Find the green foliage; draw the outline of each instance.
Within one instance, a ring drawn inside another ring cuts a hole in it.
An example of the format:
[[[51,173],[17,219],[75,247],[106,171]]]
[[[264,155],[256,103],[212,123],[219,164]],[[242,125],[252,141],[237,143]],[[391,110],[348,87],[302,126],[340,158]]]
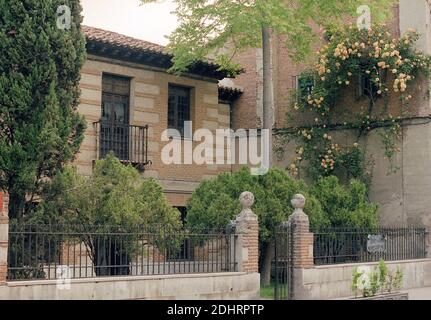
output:
[[[131,261],[133,255],[142,253],[142,247],[148,244],[157,246],[161,250],[168,248],[172,252],[178,249],[183,237],[175,234],[182,226],[179,211],[171,207],[167,202],[161,186],[153,179],[142,180],[137,170],[131,166],[124,166],[114,155],[110,154],[103,160],[96,161],[92,176],[86,177],[78,174],[74,168],[67,167],[53,178],[44,188],[43,200],[39,205],[37,210],[27,222],[32,225],[43,229],[52,225],[61,232],[72,235],[75,239],[68,239],[84,243],[95,266],[97,275],[109,275],[112,270],[106,263],[112,256],[111,247],[105,245],[109,243],[116,243],[121,236],[121,248],[116,248],[115,257],[124,261]]]
[[[385,263],[384,262],[383,258],[382,261],[381,259],[378,266],[379,274],[379,279],[380,287],[382,292],[381,293],[383,294],[386,284],[388,280],[388,276],[389,270]]]
[[[360,280],[360,278],[362,274],[363,273],[359,272],[357,268],[354,268],[353,271],[352,282],[351,287],[355,297],[356,298],[358,294],[358,290],[359,288],[358,284]]]
[[[371,272],[359,271],[357,267],[353,270],[352,281],[351,287],[356,299],[359,290],[362,292],[363,297],[374,297],[380,290],[380,294],[392,293],[393,289],[397,289],[398,290],[402,288],[403,273],[400,267],[397,267],[397,270],[395,272],[387,267],[384,260],[380,260],[378,267],[370,271]]]
[[[237,53],[248,49],[262,47],[262,26],[270,27],[274,33],[285,37],[285,45],[292,57],[298,60],[302,60],[310,53],[311,45],[318,40],[317,34],[313,31],[310,21],[314,21],[317,26],[327,26],[333,28],[345,24],[346,15],[356,16],[357,7],[366,3],[371,7],[374,21],[383,21],[390,13],[391,5],[396,2],[392,0],[299,0],[248,0],[242,1],[220,0],[209,1],[183,0],[176,0],[177,7],[175,13],[179,20],[180,25],[169,37],[170,43],[169,47],[174,55],[174,65],[172,70],[176,72],[185,72],[188,66],[199,60],[211,57],[224,69],[235,75],[241,67],[233,61],[232,57]],[[152,3],[158,0],[141,0],[142,3]]]
[[[173,230],[181,226],[179,211],[168,205],[161,186],[153,179],[141,180],[138,171],[130,166],[125,166],[111,154],[103,160],[98,160],[95,165],[93,175],[88,178],[78,174],[74,168],[67,167],[53,179],[46,187],[44,191],[44,198],[31,222],[35,223],[46,222],[61,224],[95,226],[120,226],[126,230],[138,226],[156,225],[163,226],[165,231]]]
[[[319,178],[315,185],[311,187],[310,194],[319,201],[325,214],[325,219],[329,221],[329,225],[332,227],[370,228],[378,225],[377,212],[378,208],[377,204],[367,202],[366,194],[366,185],[357,180],[352,179],[347,187],[340,184],[338,178],[334,176]]]
[[[407,115],[409,102],[412,98],[413,83],[421,74],[430,77],[431,57],[414,48],[414,44],[419,38],[419,34],[414,30],[410,30],[399,38],[394,38],[385,26],[375,25],[369,30],[360,30],[352,26],[332,32],[328,43],[322,47],[314,69],[304,73],[308,78],[311,72],[315,80],[311,92],[301,92],[292,99],[292,109],[297,110],[303,126],[287,131],[286,135],[298,145],[295,158],[290,167],[291,174],[297,175],[303,162],[309,176],[315,179],[322,176],[338,175],[356,178],[368,183],[371,174],[366,170],[370,163],[365,158],[365,145],[361,145],[361,139],[375,129],[379,129],[385,157],[390,161],[390,173],[397,169],[392,160],[399,149],[397,143],[401,136],[400,120]],[[353,86],[359,86],[358,79],[364,84],[358,99],[368,100],[368,105],[360,109],[342,105],[344,93],[352,94],[357,90]],[[402,107],[396,118],[388,112],[389,97],[399,97]],[[346,142],[344,134],[338,135],[335,130],[348,130],[356,140]],[[289,109],[289,117],[291,122],[296,120]],[[305,124],[303,119],[311,119]]]
[[[266,242],[271,238],[274,228],[282,222],[287,221],[288,217],[293,211],[290,202],[294,194],[299,193],[304,194],[307,198],[305,209],[313,225],[321,225],[326,222],[321,206],[316,199],[307,192],[307,187],[304,182],[290,178],[284,170],[273,168],[266,175],[258,176],[251,175],[247,167],[232,174],[222,173],[214,180],[202,182],[193,194],[188,203],[188,224],[195,227],[223,228],[242,210],[238,200],[241,193],[248,190],[253,193],[256,200],[252,211],[259,216],[260,226],[260,240]]]
[[[391,287],[397,290],[401,289],[403,280],[403,273],[400,267],[398,267],[396,271],[394,276],[393,277],[393,282],[391,283]]]
[[[24,213],[27,205],[35,196],[40,194],[43,182],[50,178],[66,163],[71,160],[81,144],[86,122],[76,113],[80,92],[79,87],[80,73],[85,57],[85,41],[81,31],[81,7],[78,0],[0,0],[0,181],[0,189],[10,193],[10,218],[20,218]],[[57,29],[57,7],[64,4],[69,6],[72,15],[71,28],[67,30]]]
[[[366,297],[373,296],[374,296],[379,292],[380,286],[379,272],[373,271],[370,276],[370,288],[364,290],[364,294]]]
[[[256,199],[253,211],[259,216],[260,226],[260,238],[263,243],[271,239],[274,228],[282,222],[286,221],[293,210],[290,202],[294,194],[299,193],[304,194],[307,200],[304,210],[309,216],[311,227],[315,228],[328,227],[371,227],[377,225],[377,205],[368,203],[366,199],[366,188],[364,184],[356,180],[352,180],[348,188],[342,186],[336,177],[329,177],[320,179],[315,186],[310,188],[302,181],[292,178],[283,170],[275,168],[271,169],[267,175],[259,176],[250,175],[249,169],[245,168],[232,174],[222,173],[214,180],[202,182],[200,186],[196,189],[188,203],[188,224],[194,227],[224,228],[229,221],[233,219],[241,210],[240,204],[238,200],[240,194],[244,191],[249,191],[253,193]]]

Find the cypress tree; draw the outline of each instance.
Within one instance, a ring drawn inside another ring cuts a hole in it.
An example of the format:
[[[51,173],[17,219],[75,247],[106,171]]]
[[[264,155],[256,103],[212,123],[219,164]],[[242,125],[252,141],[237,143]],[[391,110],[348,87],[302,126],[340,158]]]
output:
[[[82,141],[86,123],[78,113],[80,71],[85,59],[85,40],[81,30],[82,15],[79,0],[0,0],[0,190],[8,192],[10,197],[9,218],[22,218],[40,194],[43,184],[65,165],[73,159]],[[61,18],[68,14],[64,11],[57,12],[61,5],[66,5],[70,10],[71,20]]]

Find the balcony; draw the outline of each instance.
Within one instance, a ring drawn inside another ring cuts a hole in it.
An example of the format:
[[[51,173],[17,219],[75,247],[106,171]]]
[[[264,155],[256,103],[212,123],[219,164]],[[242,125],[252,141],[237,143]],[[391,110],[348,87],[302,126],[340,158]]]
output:
[[[96,141],[97,159],[103,159],[109,152],[113,152],[120,161],[132,165],[141,171],[145,171],[145,166],[151,163],[148,159],[148,125],[144,126],[139,126],[124,124],[103,122],[103,121],[94,122],[94,126],[96,133]]]

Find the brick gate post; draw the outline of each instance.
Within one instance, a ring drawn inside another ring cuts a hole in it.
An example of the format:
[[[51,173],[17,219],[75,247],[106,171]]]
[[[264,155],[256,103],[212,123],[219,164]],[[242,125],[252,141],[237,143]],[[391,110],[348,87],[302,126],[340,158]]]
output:
[[[8,246],[8,231],[9,227],[8,212],[8,204],[9,200],[8,195],[0,191],[0,285],[4,285],[6,283],[7,273],[7,268]]]
[[[309,269],[314,267],[313,247],[314,243],[314,235],[310,232],[308,216],[304,213],[303,209],[305,205],[305,196],[298,194],[293,197],[291,201],[292,205],[295,209],[293,214],[289,218],[288,224],[292,228],[293,252],[291,252],[293,279],[293,299],[299,300],[307,296],[303,283],[303,274],[305,269]]]
[[[239,215],[237,216],[235,221],[238,237],[235,243],[235,257],[237,264],[237,272],[258,273],[259,259],[259,243],[258,245],[259,229],[258,218],[256,214],[254,214],[251,208],[254,203],[254,195],[250,192],[243,192],[240,197],[240,201],[242,205],[243,209]]]

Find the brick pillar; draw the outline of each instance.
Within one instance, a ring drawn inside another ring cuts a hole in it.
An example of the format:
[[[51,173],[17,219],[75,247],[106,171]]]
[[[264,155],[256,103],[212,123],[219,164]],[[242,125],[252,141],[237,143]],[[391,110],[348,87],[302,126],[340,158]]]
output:
[[[0,285],[4,285],[6,283],[7,271],[8,242],[8,228],[9,224],[8,219],[8,206],[9,200],[8,195],[0,191]]]
[[[252,212],[251,208],[254,203],[254,195],[250,192],[245,192],[241,194],[240,199],[243,209],[237,217],[235,221],[236,227],[236,231],[238,235],[235,245],[235,258],[237,265],[237,272],[258,273],[259,247],[258,241],[259,231],[258,217]]]
[[[309,220],[308,216],[304,213],[303,209],[305,204],[305,196],[297,194],[294,197],[291,202],[295,209],[294,213],[290,216],[289,220],[289,224],[293,229],[293,267],[299,269],[305,269],[314,267],[313,246],[314,238],[309,229]]]
[[[295,209],[294,213],[290,216],[288,224],[292,229],[293,251],[292,255],[293,277],[292,299],[297,300],[309,299],[310,294],[307,288],[304,284],[304,273],[306,269],[314,268],[313,246],[314,238],[309,229],[309,221],[308,217],[303,210],[305,203],[305,196],[298,194],[293,197],[294,198],[290,201]]]

